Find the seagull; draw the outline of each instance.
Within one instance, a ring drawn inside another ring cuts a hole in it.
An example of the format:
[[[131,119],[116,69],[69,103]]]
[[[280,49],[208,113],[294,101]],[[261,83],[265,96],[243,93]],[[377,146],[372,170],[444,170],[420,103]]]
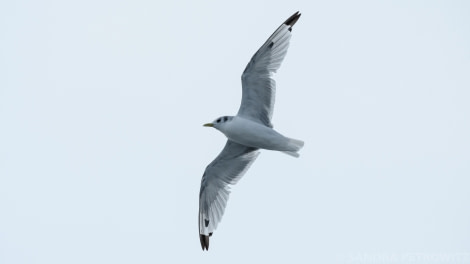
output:
[[[236,184],[259,155],[259,149],[280,151],[294,157],[299,157],[298,151],[305,145],[303,141],[286,137],[274,130],[271,120],[275,98],[276,83],[272,76],[279,69],[288,49],[292,28],[300,17],[300,13],[296,12],[285,21],[268,39],[253,56],[242,74],[242,96],[241,105],[236,116],[223,116],[218,118],[211,123],[203,124],[207,127],[212,127],[223,133],[228,139],[225,146],[221,152],[206,168],[202,177],[199,198],[199,230],[201,247],[203,251],[209,249],[209,240],[221,219],[225,209],[230,192],[230,185]]]

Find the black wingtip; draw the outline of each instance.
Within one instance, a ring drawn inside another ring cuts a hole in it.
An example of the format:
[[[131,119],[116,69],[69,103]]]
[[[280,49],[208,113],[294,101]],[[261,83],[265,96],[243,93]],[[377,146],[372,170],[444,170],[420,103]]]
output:
[[[209,249],[209,237],[211,237],[213,233],[211,233],[213,232],[209,233],[209,236],[203,235],[205,234],[200,234],[200,238],[201,246],[203,251]]]
[[[287,19],[284,23],[285,25],[290,26],[289,30],[291,31],[292,28],[298,20],[300,18],[301,14],[302,13],[298,13],[300,12],[298,11],[295,13]]]
[[[200,240],[201,246],[203,251],[209,249],[209,236],[208,236],[201,234],[200,235]]]

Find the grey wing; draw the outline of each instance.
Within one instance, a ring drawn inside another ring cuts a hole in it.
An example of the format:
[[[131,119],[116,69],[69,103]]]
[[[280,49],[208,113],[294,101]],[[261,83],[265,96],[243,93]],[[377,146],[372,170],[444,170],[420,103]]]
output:
[[[288,49],[292,28],[299,18],[301,14],[296,12],[283,23],[267,40],[254,55],[246,67],[242,75],[242,100],[238,115],[267,126],[272,127],[271,120],[275,98],[275,94],[276,84],[273,78],[274,73],[279,69],[282,62],[286,55]]]
[[[207,166],[201,181],[201,187],[199,197],[199,232],[202,249],[208,250],[209,244],[209,237],[216,228],[223,215],[230,192],[230,185],[234,185],[240,179],[255,160],[259,154],[258,149],[241,145],[232,141],[228,140],[222,152]]]

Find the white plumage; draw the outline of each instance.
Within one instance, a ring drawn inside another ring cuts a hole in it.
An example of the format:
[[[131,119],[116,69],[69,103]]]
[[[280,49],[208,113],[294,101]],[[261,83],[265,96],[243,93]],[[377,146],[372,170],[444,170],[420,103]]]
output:
[[[253,56],[242,74],[242,100],[237,116],[224,116],[217,119],[213,122],[204,125],[216,128],[225,134],[228,139],[223,151],[207,166],[201,181],[201,186],[199,200],[199,231],[202,250],[209,250],[209,239],[222,217],[226,206],[230,191],[229,185],[234,185],[244,174],[259,155],[259,149],[264,149],[280,151],[295,157],[299,156],[298,152],[304,145],[303,141],[286,137],[274,130],[271,121],[275,97],[276,84],[273,75],[279,69],[288,49],[292,28],[299,18],[301,13],[296,12],[283,23],[268,39]]]
[[[226,137],[230,140],[243,145],[263,149],[279,151],[296,152],[303,146],[303,142],[293,139],[284,136],[273,129],[264,125],[236,115],[235,117],[231,118],[224,122],[214,124],[214,127],[226,135]]]

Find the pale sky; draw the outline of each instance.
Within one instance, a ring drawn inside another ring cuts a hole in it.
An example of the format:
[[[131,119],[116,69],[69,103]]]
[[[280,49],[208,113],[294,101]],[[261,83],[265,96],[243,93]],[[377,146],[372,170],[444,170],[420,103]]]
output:
[[[464,1],[222,1],[14,1],[0,2],[0,264],[203,263],[431,263],[470,263],[470,2]],[[205,167],[221,150],[226,139],[220,132],[201,126],[219,116],[236,114],[241,98],[240,75],[253,54],[279,25],[296,11],[303,13],[294,28],[288,54],[276,77],[278,88],[273,120],[274,128],[287,136],[304,140],[305,144],[298,159],[280,153],[264,151],[240,182],[234,187],[224,216],[212,238],[209,252],[202,252],[199,242],[197,221],[200,181]]]

